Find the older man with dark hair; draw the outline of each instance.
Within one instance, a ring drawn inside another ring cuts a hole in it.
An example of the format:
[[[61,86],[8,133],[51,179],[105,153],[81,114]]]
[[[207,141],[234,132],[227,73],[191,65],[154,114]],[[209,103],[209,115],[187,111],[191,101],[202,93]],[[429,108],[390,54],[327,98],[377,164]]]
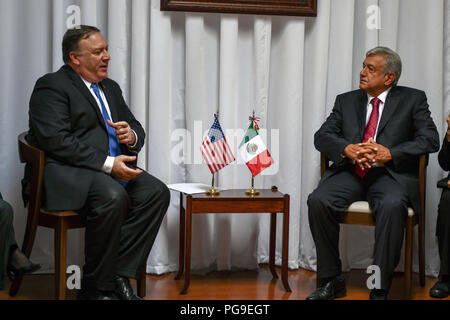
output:
[[[30,100],[28,141],[46,152],[43,207],[48,210],[75,210],[80,213],[86,225],[85,238],[85,261],[80,299],[125,300],[138,299],[130,286],[129,278],[137,279],[144,270],[147,258],[169,204],[170,194],[166,185],[156,178],[135,166],[136,155],[144,145],[145,132],[124,101],[119,85],[107,77],[110,58],[107,43],[98,29],[90,26],[82,26],[66,31],[62,44],[64,64],[57,72],[45,75],[37,81]]]
[[[425,92],[396,85],[402,71],[400,56],[387,47],[377,47],[367,52],[360,75],[360,89],[337,96],[332,112],[315,135],[314,142],[317,149],[334,162],[324,174],[317,188],[308,197],[309,221],[317,253],[317,274],[321,284],[307,299],[315,300],[332,299],[346,295],[346,287],[342,273],[338,247],[339,235],[338,215],[352,203],[359,200],[367,200],[372,210],[375,221],[375,246],[373,256],[373,264],[379,266],[381,271],[381,288],[371,290],[370,299],[386,299],[395,268],[399,261],[408,206],[412,206],[416,212],[420,212],[418,184],[418,160],[420,155],[437,151],[439,147],[439,136],[429,110]]]

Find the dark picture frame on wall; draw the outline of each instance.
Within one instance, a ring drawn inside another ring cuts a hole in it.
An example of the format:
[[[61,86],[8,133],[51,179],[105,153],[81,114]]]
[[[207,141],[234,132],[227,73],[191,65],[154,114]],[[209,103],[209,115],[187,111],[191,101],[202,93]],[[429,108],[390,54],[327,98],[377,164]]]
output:
[[[202,12],[226,13],[243,14],[279,15],[294,16],[317,16],[317,0],[161,0],[161,11],[179,11]]]

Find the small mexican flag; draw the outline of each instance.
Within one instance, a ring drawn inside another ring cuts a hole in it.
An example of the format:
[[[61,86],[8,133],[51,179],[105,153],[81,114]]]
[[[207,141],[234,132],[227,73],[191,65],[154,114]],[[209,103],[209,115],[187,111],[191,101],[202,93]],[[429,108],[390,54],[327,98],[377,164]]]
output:
[[[253,177],[257,175],[266,168],[273,164],[273,160],[270,155],[270,154],[261,138],[258,133],[259,127],[257,123],[259,119],[253,115],[253,116],[248,119],[251,121],[246,133],[239,147],[239,152],[246,163],[246,164],[251,172]]]

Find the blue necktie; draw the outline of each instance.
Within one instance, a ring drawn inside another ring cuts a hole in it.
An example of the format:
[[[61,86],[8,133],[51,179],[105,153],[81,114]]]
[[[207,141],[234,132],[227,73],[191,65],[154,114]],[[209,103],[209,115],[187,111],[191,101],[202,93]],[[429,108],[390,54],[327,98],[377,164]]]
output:
[[[110,156],[115,157],[121,155],[121,152],[118,140],[117,139],[114,128],[108,125],[107,120],[111,120],[108,113],[100,94],[99,89],[96,83],[92,83],[91,86],[100,103],[101,107],[102,114],[108,134],[109,140],[109,154]],[[125,187],[126,186],[128,182],[127,181],[123,181],[117,180],[121,185]]]

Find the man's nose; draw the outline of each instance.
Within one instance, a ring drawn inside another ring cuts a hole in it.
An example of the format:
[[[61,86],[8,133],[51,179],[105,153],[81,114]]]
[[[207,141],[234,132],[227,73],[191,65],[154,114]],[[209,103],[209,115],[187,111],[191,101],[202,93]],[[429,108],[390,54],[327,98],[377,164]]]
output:
[[[104,51],[104,53],[102,59],[105,60],[110,60],[111,58],[111,57],[107,51]]]
[[[360,74],[361,76],[366,75],[367,67],[363,67],[361,71],[360,70]]]

